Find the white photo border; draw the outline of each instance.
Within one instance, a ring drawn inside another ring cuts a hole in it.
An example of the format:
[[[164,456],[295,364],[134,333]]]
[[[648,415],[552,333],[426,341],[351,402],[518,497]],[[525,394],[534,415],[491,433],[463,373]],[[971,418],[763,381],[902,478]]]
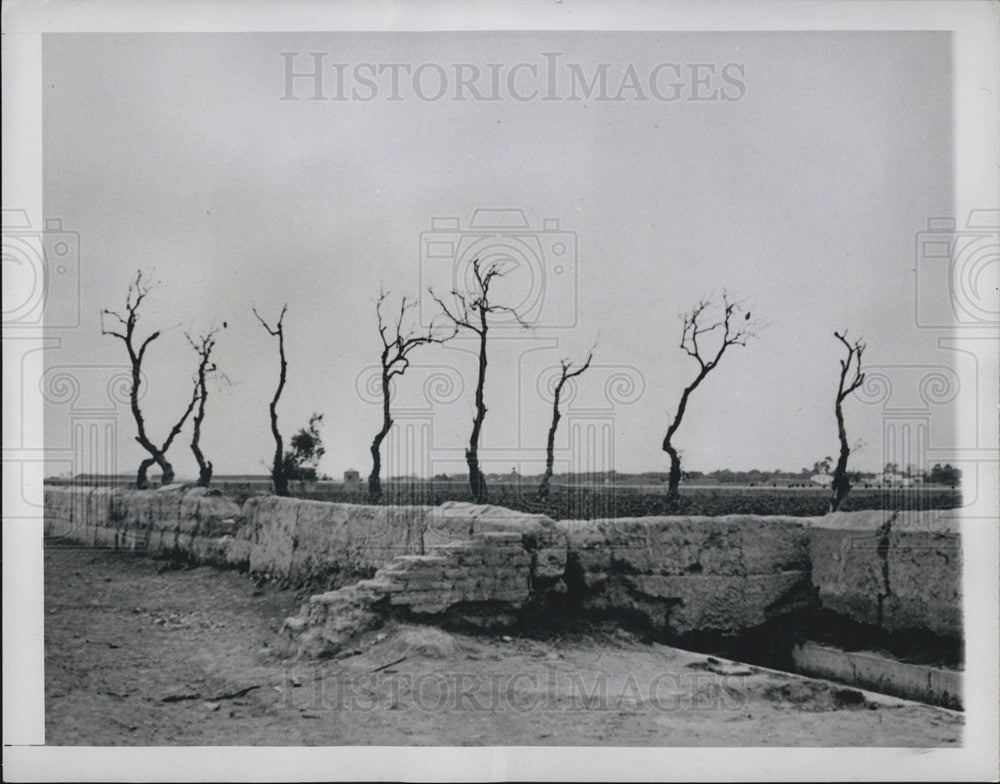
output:
[[[966,617],[966,724],[962,749],[802,748],[423,748],[330,747],[314,748],[103,748],[44,747],[41,526],[30,524],[41,508],[43,456],[16,453],[10,424],[15,415],[32,427],[41,427],[41,398],[20,398],[20,389],[38,387],[15,383],[23,354],[45,345],[40,333],[4,336],[4,468],[3,581],[4,769],[7,780],[34,781],[75,780],[353,780],[369,778],[412,780],[719,780],[946,779],[997,780],[999,642],[998,559],[1000,540],[996,526],[968,526],[963,532],[963,588]],[[431,0],[423,2],[245,2],[230,0],[189,3],[112,1],[8,3],[3,8],[3,204],[20,206],[41,220],[41,34],[55,32],[531,30],[659,30],[680,31],[815,30],[950,30],[953,36],[954,216],[976,208],[997,208],[1000,185],[996,119],[1000,114],[1000,57],[996,5],[990,2],[645,2],[641,0],[466,3]],[[957,330],[958,340],[979,358],[982,410],[960,412],[960,417],[978,419],[980,444],[973,458],[982,462],[981,487],[1000,488],[997,447],[998,339],[963,335]],[[976,517],[998,519],[998,498],[981,498]],[[21,495],[21,488],[38,504],[32,509]]]

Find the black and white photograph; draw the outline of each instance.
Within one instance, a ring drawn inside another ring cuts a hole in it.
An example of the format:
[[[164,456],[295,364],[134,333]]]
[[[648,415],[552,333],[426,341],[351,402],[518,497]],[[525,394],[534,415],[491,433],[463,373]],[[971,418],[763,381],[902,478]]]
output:
[[[4,765],[9,780],[998,780],[1000,243],[1000,40],[994,2],[804,3],[256,3],[91,2],[3,5]]]

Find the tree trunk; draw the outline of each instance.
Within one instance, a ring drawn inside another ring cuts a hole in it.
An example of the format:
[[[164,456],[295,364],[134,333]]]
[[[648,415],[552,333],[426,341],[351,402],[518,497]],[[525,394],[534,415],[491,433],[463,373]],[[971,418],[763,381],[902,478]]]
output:
[[[195,392],[198,408],[192,420],[192,438],[190,446],[199,467],[199,474],[198,485],[202,487],[208,487],[210,483],[212,474],[212,463],[206,460],[200,448],[200,442],[201,426],[205,418],[207,398],[206,374],[208,370],[210,346],[207,341],[203,344],[207,347],[202,355],[198,371],[198,379]]]
[[[383,404],[383,422],[382,427],[373,440],[370,449],[373,467],[368,479],[369,496],[373,499],[377,499],[382,495],[382,490],[380,474],[381,470],[381,460],[380,451],[381,445],[391,428],[392,424],[390,409],[390,390],[388,373],[385,368],[385,358],[383,355],[383,371],[382,382]]]
[[[373,499],[377,499],[381,497],[382,491],[380,475],[381,465],[380,448],[381,438],[377,435],[372,443],[370,450],[372,458],[373,467],[368,479],[368,484],[369,496]]]
[[[485,477],[479,467],[478,455],[470,450],[466,450],[466,457],[469,470],[470,487],[474,500],[478,503],[484,503],[488,497],[488,490]]]
[[[193,420],[193,431],[191,445],[191,449],[196,459],[199,469],[199,476],[198,485],[204,487],[208,487],[211,481],[212,469],[211,463],[206,460],[200,448],[200,429],[205,413],[205,402],[207,393],[202,382],[200,397],[199,410]]]
[[[130,406],[137,429],[136,441],[151,455],[141,462],[137,473],[136,485],[138,489],[148,489],[149,485],[147,474],[150,467],[156,463],[156,449],[146,434],[144,420],[138,403],[139,395],[139,385],[141,381],[141,362],[129,344],[128,348],[132,366],[131,374],[132,380],[130,391]]]
[[[141,462],[137,472],[136,487],[139,489],[148,489],[149,485],[147,474],[150,467],[155,464],[156,461],[151,457],[145,459]]]
[[[275,423],[273,426],[273,432],[276,442],[276,448],[272,471],[272,480],[274,487],[275,494],[281,496],[289,496],[288,479],[284,469],[283,454],[283,446],[281,437],[277,430]],[[272,411],[272,419],[276,424],[276,416]]]
[[[671,463],[668,486],[668,500],[676,500],[679,496],[679,485],[681,477],[681,459],[676,449],[672,444],[672,439],[681,423],[691,393],[701,382],[708,373],[708,369],[705,366],[693,382],[684,391],[679,402],[677,412],[666,434],[661,448],[670,456]]]
[[[289,496],[288,477],[285,471],[283,441],[278,426],[278,418],[276,408],[286,381],[287,364],[285,356],[283,338],[283,328],[279,322],[277,333],[279,344],[280,370],[279,383],[269,407],[271,429],[276,445],[272,471],[272,477],[275,493],[280,496]]]
[[[553,413],[552,422],[548,434],[547,442],[546,467],[538,492],[539,499],[544,499],[548,497],[550,481],[553,473],[554,459],[554,445],[557,428],[561,415],[559,409],[559,399],[562,385],[558,385],[554,393]]]
[[[479,467],[478,448],[480,433],[487,409],[484,402],[484,388],[487,364],[487,356],[486,352],[487,336],[486,311],[481,311],[481,317],[479,367],[476,392],[475,396],[476,412],[469,447],[466,451],[466,456],[469,473],[470,488],[474,499],[478,504],[486,501],[488,493],[485,477]]]
[[[537,493],[539,500],[543,500],[548,499],[550,482],[552,474],[552,470],[547,467],[540,484]]]
[[[850,484],[847,474],[847,467],[850,451],[847,439],[842,410],[840,395],[838,394],[835,410],[838,426],[838,433],[840,444],[840,451],[832,482],[831,512],[837,511],[850,492]]]
[[[197,385],[186,410],[181,418],[174,426],[163,445],[158,448],[150,441],[146,433],[143,418],[138,406],[138,384],[139,365],[137,359],[133,365],[132,409],[138,432],[135,440],[151,455],[141,463],[137,476],[137,486],[141,489],[148,488],[147,471],[154,463],[160,466],[163,474],[161,482],[165,485],[172,483],[175,477],[172,465],[166,460],[165,455],[170,445],[193,410],[197,395]]]
[[[162,471],[161,486],[165,486],[173,483],[175,476],[172,465],[166,460],[164,454],[160,453],[156,460]]]
[[[668,487],[668,492],[667,496],[668,500],[677,500],[679,497],[679,485],[681,477],[681,459],[676,449],[671,444],[665,444],[663,448],[669,454],[671,462],[669,474]]]
[[[137,489],[148,489],[149,485],[148,476],[148,469],[155,464],[161,468],[162,474],[161,485],[171,484],[174,480],[174,471],[171,465],[165,458],[163,452],[155,451],[150,457],[143,460],[140,464],[137,475]]]
[[[197,440],[193,440],[191,444],[191,449],[196,459],[199,469],[199,476],[198,485],[204,487],[208,487],[211,481],[212,469],[211,462],[205,460],[204,456],[198,444]]]

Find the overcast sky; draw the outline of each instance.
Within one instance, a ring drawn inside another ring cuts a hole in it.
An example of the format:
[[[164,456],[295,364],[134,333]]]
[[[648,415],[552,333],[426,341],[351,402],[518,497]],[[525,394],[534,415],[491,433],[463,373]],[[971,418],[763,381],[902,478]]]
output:
[[[935,348],[938,333],[914,325],[914,236],[931,217],[952,214],[950,58],[946,33],[825,33],[700,34],[608,33],[51,35],[44,39],[44,213],[80,235],[81,320],[46,357],[48,367],[67,367],[82,380],[78,402],[46,407],[47,444],[64,443],[71,414],[108,404],[105,387],[126,359],[121,342],[100,335],[99,309],[120,307],[137,266],[162,280],[143,308],[140,331],[171,327],[147,352],[144,408],[154,440],[161,440],[186,403],[196,359],[183,334],[228,323],[218,341],[217,362],[232,384],[211,391],[202,444],[217,473],[262,473],[273,448],[266,409],[279,373],[276,344],[252,317],[251,305],[272,319],[287,301],[288,383],[278,413],[286,436],[322,411],[327,455],[320,468],[336,477],[349,468],[369,472],[368,448],[381,413],[366,394],[366,370],[379,361],[374,304],[381,282],[396,296],[449,285],[454,270],[447,251],[521,249],[518,270],[497,286],[495,299],[529,309],[535,330],[498,329],[490,355],[482,445],[486,471],[538,472],[551,408],[539,381],[561,356],[582,359],[596,338],[595,360],[566,411],[557,471],[567,467],[570,422],[613,427],[613,444],[573,465],[630,472],[669,468],[660,444],[680,394],[698,368],[679,348],[682,312],[726,287],[769,325],[756,342],[732,349],[694,395],[676,439],[687,470],[801,468],[837,451],[833,402],[842,350],[832,331],[866,337],[871,365],[948,365],[951,357]],[[475,357],[467,341],[416,353],[396,397],[401,421],[429,427],[428,462],[392,462],[434,472],[462,472],[473,411]],[[852,465],[874,471],[883,464],[881,409],[853,399],[844,405],[851,442],[863,441]],[[520,209],[533,232],[500,231],[478,241],[469,226],[476,209]],[[129,472],[142,456],[126,404],[119,406],[117,469]],[[168,454],[181,476],[196,474],[187,428]],[[318,52],[325,79],[317,101],[314,81],[297,77],[287,94],[285,52],[297,73],[310,70]],[[931,445],[950,444],[952,415],[934,410]],[[586,97],[577,76],[589,82],[606,62],[607,87]],[[457,84],[477,71],[472,91]]]

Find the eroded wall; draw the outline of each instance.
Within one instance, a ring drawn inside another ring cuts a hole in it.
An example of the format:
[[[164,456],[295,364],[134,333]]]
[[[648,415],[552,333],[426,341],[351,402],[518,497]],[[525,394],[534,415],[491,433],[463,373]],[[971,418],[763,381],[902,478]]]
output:
[[[215,491],[174,485],[152,491],[50,486],[45,488],[45,532],[83,544],[184,557],[198,563],[235,566],[291,584],[338,588],[374,576],[358,594],[364,607],[398,607],[429,616],[482,605],[485,612],[512,613],[555,596],[584,614],[629,615],[658,633],[681,634],[692,632],[740,633],[791,613],[823,608],[864,625],[892,632],[915,630],[961,638],[961,558],[959,532],[952,512],[901,513],[861,512],[802,518],[743,516],[709,517],[663,517],[565,522],[497,507],[452,502],[441,506],[387,507],[329,503],[271,496],[253,496],[241,507]],[[315,626],[309,618],[342,627],[329,613],[306,609],[304,622],[292,625],[290,632]],[[321,606],[354,606],[352,596],[326,594]]]
[[[582,609],[617,614],[627,611],[645,619],[650,627],[677,635],[695,631],[735,632],[764,624],[776,616],[806,607],[809,595],[809,552],[808,531],[797,518],[734,516],[717,517],[660,517],[560,522],[568,537],[570,565],[567,579],[581,598]]]
[[[922,630],[946,637],[962,638],[961,551],[959,524],[954,509],[900,512],[868,511],[832,514],[819,518],[808,518],[812,580],[822,607],[857,622],[893,633]]]

